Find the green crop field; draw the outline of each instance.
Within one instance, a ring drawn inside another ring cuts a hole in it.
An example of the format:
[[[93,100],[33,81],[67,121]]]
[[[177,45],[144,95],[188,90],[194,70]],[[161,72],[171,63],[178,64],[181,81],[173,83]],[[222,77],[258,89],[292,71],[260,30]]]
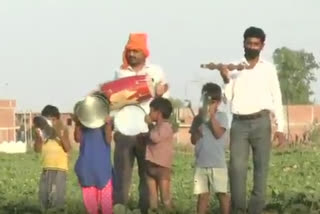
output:
[[[268,200],[266,209],[266,213],[320,213],[320,148],[316,146],[309,146],[305,148],[288,149],[284,151],[274,151],[272,155],[268,185]],[[38,202],[38,182],[41,169],[38,155],[32,152],[25,154],[0,154],[0,213],[40,213]],[[185,151],[178,149],[175,160],[172,189],[174,202],[177,213],[189,214],[195,212],[195,197],[192,193],[193,185],[193,156],[192,152]],[[68,213],[85,213],[83,208],[80,189],[73,168],[77,155],[76,150],[71,156],[70,167],[68,179],[67,200],[66,204]],[[137,209],[137,176],[135,171],[132,187],[131,196],[131,200],[128,206],[131,209]],[[217,213],[218,209],[216,200],[212,196],[211,213]],[[252,187],[252,166],[250,166],[248,185]]]

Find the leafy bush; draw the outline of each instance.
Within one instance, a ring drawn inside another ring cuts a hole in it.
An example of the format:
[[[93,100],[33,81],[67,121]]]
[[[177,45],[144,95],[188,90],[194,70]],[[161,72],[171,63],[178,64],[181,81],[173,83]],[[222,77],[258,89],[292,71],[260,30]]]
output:
[[[296,213],[305,214],[320,213],[320,184],[319,180],[320,174],[320,146],[313,146],[279,151],[274,151],[271,158],[267,190],[267,213],[292,214]],[[38,198],[38,184],[41,172],[41,167],[39,161],[39,156],[33,153],[21,154],[0,154],[0,213],[9,214],[24,214],[29,213],[35,214],[40,213]],[[175,213],[183,214],[194,213],[196,204],[196,197],[193,193],[193,186],[194,158],[192,153],[186,150],[182,151],[177,146],[175,159],[173,167],[172,184],[172,196],[175,209]],[[83,205],[81,191],[78,181],[73,170],[73,167],[78,154],[75,151],[70,158],[70,170],[68,174],[67,185],[66,208],[66,213],[75,214],[84,214],[85,212]],[[130,199],[125,211],[128,213],[138,214],[138,177],[137,167],[135,167],[133,173],[133,179],[130,194]],[[213,194],[210,209],[213,213],[218,213],[218,200]],[[249,187],[252,187],[252,163],[251,160],[248,175],[248,181]],[[156,213],[165,213],[160,208]],[[248,196],[249,196],[251,188],[248,188]]]

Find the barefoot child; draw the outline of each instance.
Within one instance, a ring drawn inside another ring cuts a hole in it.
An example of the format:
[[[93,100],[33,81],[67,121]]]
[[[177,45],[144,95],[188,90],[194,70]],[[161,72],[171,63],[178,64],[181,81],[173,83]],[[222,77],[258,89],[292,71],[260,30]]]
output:
[[[194,179],[194,194],[198,195],[197,210],[197,214],[206,214],[210,200],[210,192],[216,193],[220,203],[220,209],[222,214],[229,214],[228,180],[228,172],[226,164],[224,147],[226,139],[225,133],[228,125],[227,115],[225,113],[217,111],[221,101],[221,87],[213,83],[207,83],[202,90],[202,94],[205,93],[212,98],[209,105],[209,121],[203,121],[201,114],[205,112],[200,112],[194,119],[190,130],[191,136],[191,141],[195,146],[196,165]]]
[[[147,181],[149,192],[149,205],[151,209],[157,209],[158,205],[158,190],[160,190],[160,194],[162,202],[166,209],[172,209],[170,190],[171,178],[171,170],[173,158],[174,149],[173,148],[173,130],[171,125],[168,120],[171,114],[173,109],[171,104],[169,100],[164,98],[155,98],[150,104],[150,113],[148,117],[146,117],[146,122],[150,125],[154,122],[156,123],[154,127],[152,127],[149,133],[149,141],[147,141],[146,152],[146,163]]]
[[[40,203],[43,210],[53,209],[57,209],[62,212],[65,204],[66,184],[68,165],[68,153],[71,149],[71,145],[67,128],[63,124],[60,120],[60,114],[58,108],[49,104],[41,111],[42,117],[34,117],[35,135],[34,151],[41,153],[43,169],[40,179],[39,192]]]
[[[93,129],[85,127],[78,122],[76,124],[75,132],[74,134],[76,142],[80,142],[80,151],[78,159],[75,166],[75,171],[82,189],[83,201],[86,209],[89,214],[98,214],[100,208],[103,214],[112,214],[112,176],[111,153],[112,130],[111,119],[107,117],[107,123],[102,127]]]

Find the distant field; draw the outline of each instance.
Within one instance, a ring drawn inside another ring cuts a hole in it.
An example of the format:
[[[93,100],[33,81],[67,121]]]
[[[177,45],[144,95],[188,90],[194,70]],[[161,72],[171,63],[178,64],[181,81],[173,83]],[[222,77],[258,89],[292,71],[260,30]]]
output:
[[[273,152],[268,187],[268,198],[267,213],[320,213],[320,151],[319,147],[310,147],[293,150],[278,152]],[[41,172],[38,155],[31,152],[30,153],[13,155],[5,154],[0,154],[0,213],[40,213],[38,203],[37,193],[39,176]],[[193,154],[189,152],[184,152],[179,149],[176,155],[176,160],[174,165],[173,184],[173,191],[174,203],[178,213],[188,214],[189,213],[194,213],[195,208],[195,197],[192,193],[193,183]],[[74,152],[71,158],[70,168],[68,180],[67,201],[67,207],[68,213],[84,213],[79,186],[73,170],[74,163],[78,154]],[[132,186],[131,199],[129,206],[131,208],[137,208],[137,177],[136,175]],[[217,209],[216,200],[212,200],[212,211]],[[251,186],[251,181],[249,178],[249,186]],[[251,178],[251,170],[248,177]]]

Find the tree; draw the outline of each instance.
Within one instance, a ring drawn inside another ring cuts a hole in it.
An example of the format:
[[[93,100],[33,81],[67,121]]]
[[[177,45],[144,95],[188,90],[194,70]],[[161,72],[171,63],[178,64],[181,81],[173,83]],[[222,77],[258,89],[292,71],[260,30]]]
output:
[[[273,54],[273,60],[275,64],[278,71],[278,75],[282,94],[283,104],[307,104],[312,103],[309,96],[313,95],[310,84],[316,80],[315,76],[314,71],[319,68],[319,64],[316,62],[315,58],[312,53],[308,53],[303,50],[292,50],[286,47],[282,47],[275,50]]]

